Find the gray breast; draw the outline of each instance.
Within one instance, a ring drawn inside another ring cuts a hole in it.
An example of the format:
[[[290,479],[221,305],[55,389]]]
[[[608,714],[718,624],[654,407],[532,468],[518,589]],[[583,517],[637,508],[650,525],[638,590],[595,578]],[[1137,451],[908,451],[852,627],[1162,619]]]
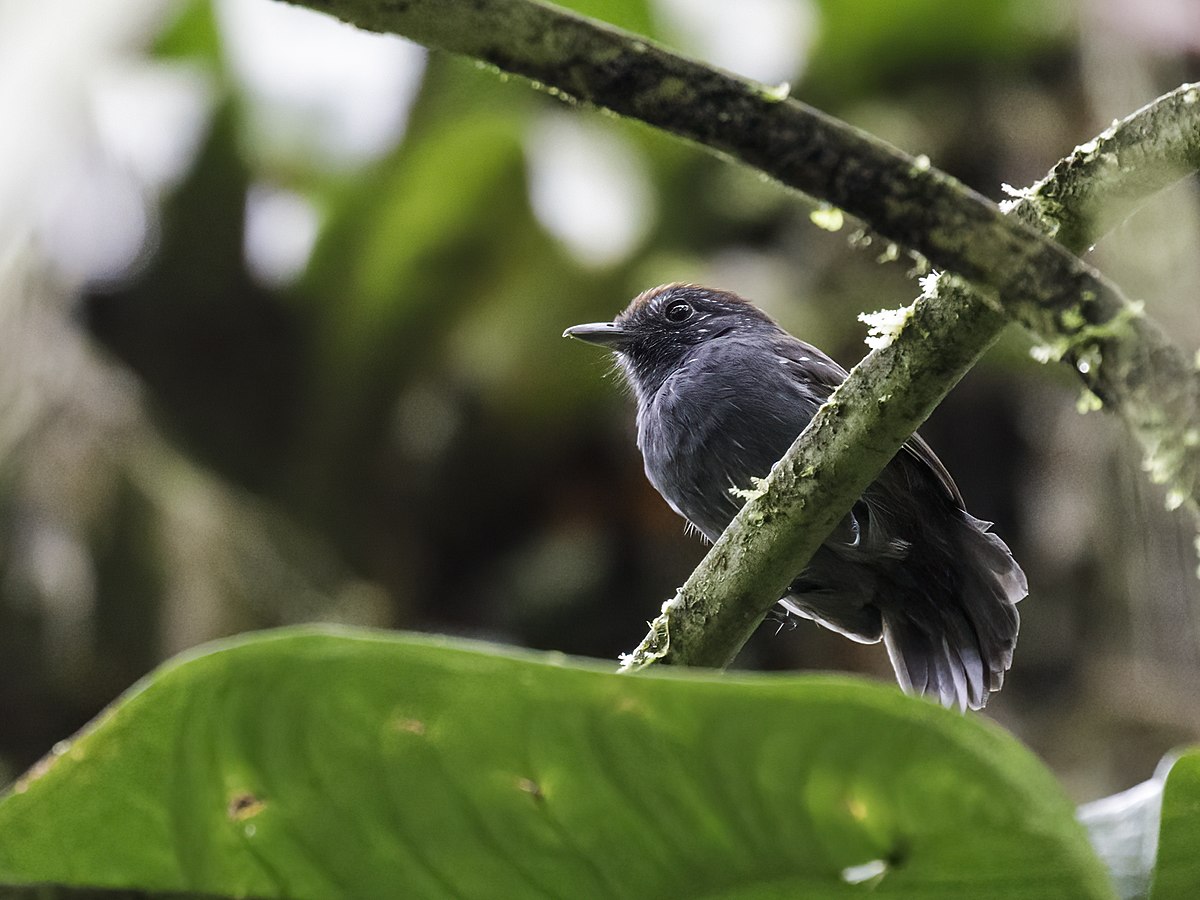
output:
[[[760,346],[740,347],[732,341],[713,341],[668,378],[657,393],[641,405],[638,416],[638,439],[648,478],[670,505],[712,541],[716,539],[745,501],[735,493],[752,487],[752,479],[764,477],[812,417],[818,404],[775,355]]]

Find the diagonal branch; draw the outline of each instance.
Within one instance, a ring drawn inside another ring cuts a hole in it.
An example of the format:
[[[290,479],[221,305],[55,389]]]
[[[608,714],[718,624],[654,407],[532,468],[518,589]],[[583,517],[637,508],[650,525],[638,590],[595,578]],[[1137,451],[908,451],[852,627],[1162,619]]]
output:
[[[623,669],[636,669],[657,661],[722,667],[730,662],[767,612],[857,498],[907,438],[999,336],[1009,319],[963,278],[948,274],[926,283],[929,289],[913,303],[905,322],[889,344],[865,356],[772,471],[760,495],[747,504],[672,600],[667,602],[641,645],[623,659]],[[1070,249],[1084,250],[1154,193],[1186,174],[1179,160],[1196,151],[1195,135],[1175,126],[1192,105],[1187,85],[1143,108],[1061,161],[1052,172],[1010,204],[1009,213],[1032,226],[1068,239]],[[1104,157],[1116,152],[1140,160],[1136,177]],[[1138,405],[1165,414],[1154,396],[1137,397]]]
[[[295,0],[365,28],[402,34],[426,44],[470,56],[541,83],[554,93],[636,118],[739,159],[787,185],[846,210],[882,235],[921,253],[937,266],[969,279],[976,291],[948,282],[915,305],[896,343],[867,357],[772,473],[763,495],[747,506],[670,605],[671,619],[657,622],[639,658],[724,665],[844,512],[943,396],[991,344],[1008,319],[1020,320],[1075,369],[1093,393],[1122,417],[1142,444],[1152,476],[1171,485],[1171,497],[1200,511],[1200,384],[1189,360],[1112,285],[1073,254],[1095,239],[1096,226],[1115,221],[1139,199],[1200,164],[1200,89],[1185,87],[1135,115],[1136,123],[1109,131],[1073,154],[1012,217],[947,175],[874,138],[770,89],[671,53],[645,40],[533,0]],[[1045,238],[1030,225],[1037,224],[1071,248]]]

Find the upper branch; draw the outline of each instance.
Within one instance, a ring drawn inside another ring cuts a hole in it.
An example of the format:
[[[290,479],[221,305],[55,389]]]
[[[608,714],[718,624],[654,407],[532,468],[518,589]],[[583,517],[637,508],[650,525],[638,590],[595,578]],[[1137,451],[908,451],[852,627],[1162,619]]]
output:
[[[1002,296],[1032,297],[1058,307],[1072,306],[1083,291],[1106,296],[1114,291],[1076,257],[1001,213],[993,203],[928,164],[775,90],[678,55],[639,37],[533,0],[295,0],[367,28],[403,34],[428,45],[464,54],[537,81],[568,97],[630,116],[734,157],[807,194],[826,201],[867,222],[883,236],[923,254],[939,268],[951,270]]]

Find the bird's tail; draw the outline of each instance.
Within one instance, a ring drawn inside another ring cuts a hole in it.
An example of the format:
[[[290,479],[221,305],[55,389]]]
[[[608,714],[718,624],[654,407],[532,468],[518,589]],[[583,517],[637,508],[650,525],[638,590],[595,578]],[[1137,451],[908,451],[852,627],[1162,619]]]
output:
[[[936,697],[947,707],[982,709],[991,692],[999,690],[1012,661],[1019,625],[1016,603],[1027,595],[1027,579],[1002,540],[988,530],[990,524],[959,510],[962,518],[956,530],[952,578],[933,578],[925,587],[936,584],[940,596],[926,597],[924,603],[887,604],[883,611],[883,637],[900,685],[908,692]]]

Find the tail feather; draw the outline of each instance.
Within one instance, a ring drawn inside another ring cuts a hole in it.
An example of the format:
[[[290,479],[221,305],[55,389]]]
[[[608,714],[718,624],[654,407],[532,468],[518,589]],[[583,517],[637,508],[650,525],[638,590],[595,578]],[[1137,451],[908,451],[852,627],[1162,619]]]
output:
[[[986,701],[988,690],[983,662],[977,649],[973,644],[961,644],[953,646],[944,641],[947,655],[953,652],[958,658],[958,671],[962,671],[964,678],[964,685],[958,692],[958,697],[966,697],[966,705],[972,708],[980,708]]]
[[[960,546],[948,592],[933,578],[918,589],[926,596],[899,598],[903,602],[887,603],[883,609],[883,637],[899,683],[907,692],[932,696],[948,707],[982,709],[991,693],[1000,689],[1013,657],[1020,619],[1015,605],[1028,594],[1026,578],[1002,540],[987,530],[991,525],[963,513],[957,542]]]
[[[942,643],[943,655],[939,658],[946,662],[941,672],[949,674],[948,680],[943,676],[939,698],[943,705],[949,706],[957,705],[962,712],[970,700],[968,689],[968,674],[958,650],[950,645],[947,639],[943,634]]]
[[[905,692],[934,697],[948,707],[979,709],[985,705],[991,693],[999,690],[1012,663],[1019,625],[1016,604],[1027,595],[1026,577],[1003,541],[989,530],[991,523],[974,518],[949,498],[939,497],[940,509],[918,519],[881,488],[854,508],[862,529],[853,542],[831,540],[824,544],[781,601],[787,609],[861,642],[884,641],[897,678]]]
[[[934,697],[946,707],[981,708],[987,693],[979,691],[982,684],[982,666],[973,672],[960,654],[956,645],[952,645],[946,637],[930,633],[913,620],[903,617],[885,617],[884,641],[900,686],[908,693]]]

